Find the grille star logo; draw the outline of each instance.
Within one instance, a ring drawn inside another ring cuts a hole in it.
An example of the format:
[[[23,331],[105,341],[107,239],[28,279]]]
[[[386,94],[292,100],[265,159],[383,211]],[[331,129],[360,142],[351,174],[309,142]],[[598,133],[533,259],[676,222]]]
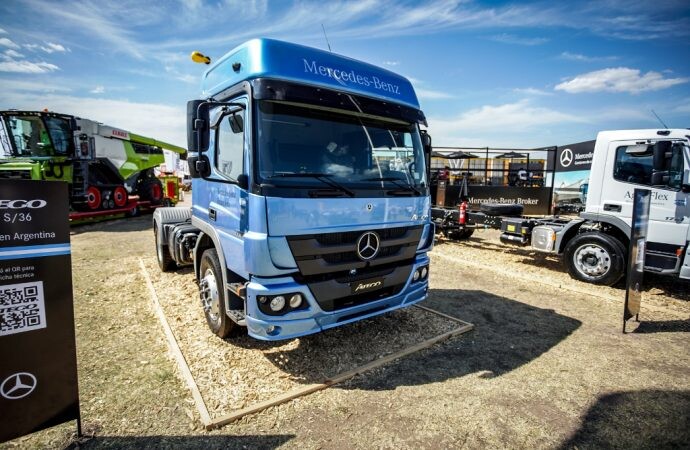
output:
[[[380,241],[379,236],[374,232],[366,232],[358,239],[357,244],[357,254],[360,259],[365,260],[370,260],[374,258],[379,251]]]

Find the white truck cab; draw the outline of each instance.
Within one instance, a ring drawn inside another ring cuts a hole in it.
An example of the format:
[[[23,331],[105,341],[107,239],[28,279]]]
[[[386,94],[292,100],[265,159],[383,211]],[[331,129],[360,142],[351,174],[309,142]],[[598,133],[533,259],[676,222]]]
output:
[[[678,129],[674,130],[637,130],[607,131],[598,133],[589,181],[586,209],[580,216],[589,221],[607,223],[630,236],[634,188],[643,188],[652,190],[646,252],[645,268],[650,271],[678,275],[682,278],[690,279],[690,255],[688,247],[690,236],[690,152],[688,144],[690,130]],[[622,243],[627,247],[627,239],[622,239]]]
[[[690,280],[690,130],[685,129],[661,130],[625,130],[600,132],[597,137],[589,180],[585,188],[586,208],[576,220],[557,217],[541,218],[504,218],[490,223],[501,226],[501,242],[517,245],[529,245],[539,251],[561,254],[571,276],[582,281],[604,285],[614,285],[624,276],[631,231],[634,190],[638,188],[650,189],[651,197],[648,232],[645,253],[645,270]]]

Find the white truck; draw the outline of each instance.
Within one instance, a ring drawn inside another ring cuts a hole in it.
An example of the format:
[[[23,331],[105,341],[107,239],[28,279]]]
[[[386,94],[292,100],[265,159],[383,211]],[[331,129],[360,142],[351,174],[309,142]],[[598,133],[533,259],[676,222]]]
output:
[[[462,203],[458,207],[457,232],[490,226],[501,228],[501,242],[525,246],[530,245],[535,250],[562,255],[571,276],[582,281],[603,285],[613,285],[624,276],[631,229],[633,194],[635,188],[651,189],[651,201],[645,257],[645,270],[690,280],[690,130],[686,129],[658,130],[625,130],[600,132],[597,137],[588,185],[585,210],[575,219],[558,218],[501,217],[503,210],[514,209],[515,205],[482,205],[482,212],[467,211],[467,205]]]

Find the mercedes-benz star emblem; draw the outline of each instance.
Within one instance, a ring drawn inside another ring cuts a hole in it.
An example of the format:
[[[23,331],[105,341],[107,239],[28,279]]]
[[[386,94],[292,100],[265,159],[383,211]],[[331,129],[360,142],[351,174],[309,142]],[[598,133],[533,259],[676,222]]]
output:
[[[37,385],[36,377],[32,374],[27,372],[21,372],[8,376],[0,385],[0,395],[5,398],[11,400],[20,399],[26,397],[34,391]]]
[[[571,149],[567,148],[565,149],[564,149],[560,156],[560,162],[563,167],[569,167],[573,160],[573,153]]]
[[[374,232],[366,232],[361,236],[357,242],[357,254],[361,260],[370,260],[375,257],[379,250],[380,240],[378,235]]]

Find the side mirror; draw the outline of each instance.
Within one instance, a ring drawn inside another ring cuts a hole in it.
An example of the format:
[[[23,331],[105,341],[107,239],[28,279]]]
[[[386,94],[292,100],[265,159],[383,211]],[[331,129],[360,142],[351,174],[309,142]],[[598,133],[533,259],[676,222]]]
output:
[[[670,180],[669,172],[665,171],[654,171],[651,176],[651,186],[667,186]]]
[[[192,100],[187,103],[187,147],[190,152],[203,152],[207,151],[209,143],[209,103],[203,100]],[[190,163],[190,171],[192,170]]]
[[[668,170],[669,163],[672,155],[672,141],[660,141],[653,145],[653,171],[663,171]]]
[[[249,185],[249,179],[247,175],[245,174],[240,174],[237,179],[238,185],[241,189],[246,190],[248,189]]]
[[[211,170],[210,162],[207,156],[203,155],[197,156],[190,156],[187,160],[188,165],[191,178],[204,178],[210,176]]]
[[[421,138],[424,151],[425,154],[430,154],[432,150],[432,141],[431,137],[426,130],[420,130],[420,136]]]

